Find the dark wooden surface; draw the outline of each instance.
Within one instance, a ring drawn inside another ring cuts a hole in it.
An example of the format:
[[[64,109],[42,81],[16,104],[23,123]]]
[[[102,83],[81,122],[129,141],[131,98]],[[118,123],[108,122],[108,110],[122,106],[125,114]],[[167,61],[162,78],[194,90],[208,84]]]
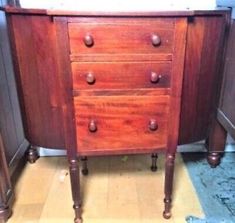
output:
[[[213,122],[216,104],[221,77],[220,66],[227,14],[223,11],[199,12],[200,16],[187,17],[191,12],[170,12],[163,14],[155,13],[161,17],[150,18],[151,13],[135,17],[138,13],[123,17],[114,14],[115,18],[94,16],[89,18],[75,17],[47,16],[49,11],[21,10],[8,8],[8,19],[12,41],[13,56],[22,110],[24,114],[24,124],[26,131],[26,135],[31,144],[50,148],[67,149],[76,222],[81,222],[81,204],[79,176],[79,169],[77,165],[77,156],[128,153],[147,153],[165,149],[166,154],[165,197],[164,217],[169,219],[170,215],[174,167],[174,162],[177,145],[197,141],[208,137],[208,131]],[[164,82],[154,85],[148,81],[153,66],[154,70],[166,72]],[[88,83],[92,77],[87,77],[87,72],[95,75],[95,81]],[[161,39],[161,44],[154,46],[153,41],[158,41],[158,34]],[[157,130],[150,131],[150,127]],[[101,63],[106,63],[101,68]],[[144,75],[140,78],[137,74]]]
[[[83,97],[75,97],[75,105],[77,129],[78,154],[110,154],[114,153],[118,154],[126,153],[126,151],[133,152],[134,149],[137,154],[138,150],[143,152],[153,151],[160,148],[163,149],[166,147],[167,140],[167,133],[168,123],[167,119],[169,112],[169,96],[105,96],[91,97],[93,96]],[[89,131],[88,125],[93,119],[97,126],[97,130],[94,132]],[[155,120],[158,126],[156,130],[152,132],[149,128],[150,120]]]
[[[158,62],[152,61],[154,62],[105,62],[96,62],[98,63],[90,62],[86,62],[82,63],[76,62],[72,63],[73,81],[73,89],[84,90],[93,90],[116,89],[126,89],[149,88],[163,88],[170,87],[171,69],[171,62]],[[91,83],[87,82],[88,75],[92,75],[94,79],[93,83],[91,80]],[[152,81],[155,75],[159,76],[159,80],[155,79],[156,82]],[[109,68],[111,65],[113,68],[111,71]]]
[[[184,75],[181,115],[180,131],[179,144],[191,143],[197,141],[207,138],[209,135],[209,129],[210,129],[216,108],[216,97],[218,100],[218,85],[221,81],[222,73],[219,68],[221,61],[221,57],[223,50],[222,44],[224,39],[225,26],[226,22],[226,16],[222,17],[213,16],[209,17],[193,17],[188,24],[186,55]]]
[[[110,18],[103,19],[95,18],[85,18],[77,19],[69,19],[68,27],[69,31],[71,54],[131,54],[139,54],[172,53],[174,24],[174,20],[167,18],[155,20],[153,19],[147,19],[143,20],[140,18],[120,18],[116,19]],[[94,40],[94,44],[91,48],[86,46],[83,41],[86,35],[90,35]],[[152,35],[158,35],[162,42],[157,46],[153,48],[152,41]],[[110,35],[106,35],[106,33],[110,33]]]
[[[15,15],[9,18],[9,23],[17,26],[10,30],[16,39],[13,45],[13,52],[17,56],[28,63],[23,64],[19,64],[15,61],[19,86],[22,107],[25,114],[24,123],[27,137],[32,144],[50,148],[65,148],[65,140],[63,134],[63,122],[61,101],[57,89],[59,88],[58,77],[58,61],[55,50],[55,37],[53,21],[50,17],[44,16],[29,16]],[[211,123],[210,115],[215,103],[211,99],[217,90],[215,85],[219,75],[217,68],[217,63],[219,56],[219,44],[223,36],[223,26],[225,22],[223,16],[199,16],[189,20],[188,26],[185,67],[184,73],[182,102],[181,106],[180,131],[179,144],[183,144],[193,142],[204,139],[208,136],[208,130]],[[82,72],[88,61],[93,58],[84,57],[87,59],[80,68]],[[124,55],[122,57],[111,59],[111,61],[119,59],[129,60],[128,56]],[[152,60],[155,58],[143,56],[142,59]],[[163,58],[162,54],[156,54],[158,59]],[[94,57],[100,58],[101,63],[107,55],[103,59],[94,54]],[[168,56],[168,60],[172,60],[172,56]],[[94,68],[100,70],[99,65]],[[44,36],[42,33],[48,33]],[[47,61],[43,58],[49,58]],[[88,86],[91,88],[96,86]],[[74,60],[81,59],[81,57]],[[99,83],[97,80],[97,87]],[[35,50],[38,52],[36,55]],[[24,27],[19,29],[18,27]],[[21,78],[22,73],[24,74]]]
[[[32,145],[53,148],[64,149],[65,147],[63,127],[63,119],[61,101],[59,89],[59,73],[57,63],[55,36],[55,29],[54,25],[49,17],[43,16],[26,17],[19,15],[9,18],[10,28],[11,34],[14,40],[12,43],[12,51],[15,57],[20,59],[17,62],[15,59],[15,67],[18,86],[22,110],[24,115],[23,120],[27,138]]]
[[[220,122],[233,138],[235,139],[235,107],[234,103],[235,95],[235,74],[234,76],[235,68],[235,22],[233,19],[231,22],[230,36],[229,34],[228,46],[227,50],[225,66],[224,72],[223,89],[222,87],[221,98],[218,113],[218,119]]]

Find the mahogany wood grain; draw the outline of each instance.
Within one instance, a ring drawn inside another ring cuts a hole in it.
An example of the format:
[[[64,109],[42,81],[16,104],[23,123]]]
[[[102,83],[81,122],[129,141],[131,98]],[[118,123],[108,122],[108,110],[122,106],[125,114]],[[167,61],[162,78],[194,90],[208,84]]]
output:
[[[163,215],[166,219],[170,217],[171,200],[173,188],[174,162],[177,144],[198,140],[208,135],[207,130],[211,120],[211,112],[214,108],[219,79],[219,61],[224,35],[224,27],[225,21],[223,12],[208,16],[203,15],[188,18],[188,14],[195,15],[193,11],[183,13],[175,12],[155,13],[156,17],[151,17],[152,13],[147,13],[138,17],[138,12],[124,17],[114,13],[113,17],[108,13],[103,17],[96,16],[86,17],[81,16],[65,17],[57,16],[53,17],[38,15],[42,13],[53,13],[53,11],[41,11],[36,15],[30,15],[34,10],[22,11],[23,15],[14,14],[20,11],[9,9],[12,13],[9,17],[13,39],[13,47],[19,81],[22,102],[26,116],[25,123],[29,139],[43,146],[55,146],[67,148],[70,170],[72,193],[75,212],[75,222],[81,222],[81,204],[79,170],[77,163],[78,156],[138,153],[155,153],[160,150],[166,151],[165,174],[165,207]],[[147,73],[153,64],[155,68],[166,70],[169,78],[167,82],[160,87],[152,87],[152,83],[144,84],[149,77]],[[86,76],[87,72],[91,72],[98,76]],[[181,16],[172,17],[177,14]],[[179,132],[181,136],[179,141]]]
[[[94,54],[74,54],[70,55],[70,60],[73,62],[78,62],[76,61],[83,62],[91,62],[89,61],[98,62],[108,61],[111,62],[122,62],[133,61],[140,62],[147,61],[145,62],[156,61],[160,61],[158,60],[165,61],[171,61],[172,59],[172,54],[168,53],[148,54],[132,54],[128,53],[124,54],[109,54],[105,53],[99,54],[92,53]]]
[[[43,16],[28,16],[17,15],[13,16],[9,16],[9,26],[12,36],[12,47],[13,53],[18,60],[15,60],[15,68],[18,86],[21,96],[20,101],[25,115],[23,121],[27,139],[34,145],[51,148],[65,148],[63,128],[62,124],[63,116],[58,87],[59,89],[59,82],[57,62],[57,53],[55,47],[55,30],[54,25],[49,17]]]
[[[121,90],[119,89],[105,90],[107,89],[99,90],[81,90],[83,91],[77,90],[73,90],[73,95],[76,96],[126,96],[132,95],[137,96],[145,96],[149,95],[150,96],[165,95],[169,95],[170,91],[170,88],[155,88],[148,89],[144,88],[141,88],[137,89],[125,89]]]
[[[95,62],[79,63],[72,63],[73,83],[73,88],[82,90],[85,89],[89,90],[104,89],[126,89],[149,88],[170,88],[171,66],[171,62],[152,62],[122,62],[124,63],[107,62],[93,63]],[[90,73],[95,79],[92,83],[87,83],[87,77]],[[159,81],[157,77],[155,82],[151,79],[153,75],[159,76]]]
[[[65,146],[67,152],[67,156],[69,164],[70,177],[72,193],[73,204],[73,208],[75,212],[75,222],[81,222],[81,202],[80,185],[80,181],[78,161],[77,152],[76,131],[75,118],[73,102],[72,87],[72,76],[69,58],[69,41],[67,33],[68,28],[67,25],[67,18],[61,17],[54,18],[56,34],[56,47],[58,58],[58,77],[59,85],[57,89],[60,95],[62,111],[63,111],[62,125],[64,130],[64,134]]]
[[[169,123],[167,135],[168,135],[167,140],[166,154],[165,165],[165,180],[164,191],[165,195],[164,200],[165,207],[164,208],[163,217],[167,219],[171,217],[171,207],[173,187],[174,165],[175,155],[178,143],[179,132],[180,118],[181,108],[182,90],[184,69],[185,55],[186,40],[187,28],[188,23],[186,18],[180,18],[182,19],[177,19],[175,29],[174,36],[174,40],[175,44],[174,47],[174,51],[172,63],[172,73],[171,88],[169,110]]]
[[[110,152],[114,150],[135,149],[145,150],[149,148],[153,149],[164,148],[166,147],[166,143],[168,124],[167,115],[168,117],[168,110],[169,96],[140,96],[136,97],[132,96],[111,96],[95,97],[89,96],[91,97],[78,97],[74,98],[77,130],[78,154],[87,155],[104,152],[108,150]],[[151,120],[156,120],[158,127],[156,131],[150,131],[149,126]],[[90,132],[88,126],[92,120],[97,124],[97,131]]]
[[[212,118],[211,114],[215,111],[216,103],[215,98],[218,98],[218,84],[221,80],[221,73],[219,67],[221,63],[221,57],[223,49],[222,43],[225,35],[224,28],[227,22],[224,16],[196,16],[190,19],[189,19],[187,36],[186,55],[184,69],[183,90],[182,97],[179,144],[191,143],[197,141],[205,139],[208,135],[212,122]]]
[[[93,53],[100,54],[126,54],[124,53],[138,54],[172,53],[173,37],[174,19],[167,19],[169,18],[155,20],[145,19],[146,20],[136,19],[125,19],[121,18],[117,19],[89,19],[90,18],[82,19],[77,18],[75,19],[69,19],[70,23],[68,25],[70,41],[70,46],[71,54],[89,54]],[[153,45],[152,35],[158,35],[162,42],[157,46]],[[84,38],[88,36],[92,37],[94,42],[91,46],[87,46],[84,42]]]

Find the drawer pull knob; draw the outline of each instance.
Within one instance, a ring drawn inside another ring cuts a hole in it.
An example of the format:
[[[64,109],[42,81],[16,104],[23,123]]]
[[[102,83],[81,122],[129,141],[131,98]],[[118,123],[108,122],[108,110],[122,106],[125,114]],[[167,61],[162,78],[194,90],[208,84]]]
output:
[[[88,126],[90,132],[96,132],[97,130],[97,126],[95,121],[93,120],[91,120]]]
[[[94,40],[92,36],[90,35],[86,35],[83,40],[85,45],[88,47],[92,47],[94,44]]]
[[[158,129],[158,125],[156,120],[155,119],[151,119],[149,122],[149,129],[152,131],[156,131]]]
[[[94,74],[90,73],[88,73],[86,77],[86,79],[87,83],[91,85],[95,83],[96,80]]]
[[[156,47],[160,45],[161,43],[161,39],[158,35],[154,34],[151,36],[152,44],[155,48]]]
[[[158,83],[162,77],[162,75],[160,75],[155,72],[151,72],[150,82],[151,81],[153,83]]]

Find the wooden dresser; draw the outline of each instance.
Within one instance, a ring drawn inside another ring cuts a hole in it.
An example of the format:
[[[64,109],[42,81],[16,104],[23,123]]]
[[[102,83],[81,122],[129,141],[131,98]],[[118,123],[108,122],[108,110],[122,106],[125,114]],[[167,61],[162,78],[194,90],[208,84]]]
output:
[[[156,153],[162,151],[166,153],[165,172],[165,206],[163,217],[170,218],[175,153],[178,144],[187,143],[207,138],[217,99],[216,95],[220,84],[220,61],[222,57],[225,32],[229,10],[218,10],[148,11],[69,11],[30,9],[25,9],[13,7],[5,7],[12,41],[12,49],[27,138],[32,145],[50,148],[67,149],[69,163],[75,214],[75,222],[81,222],[81,199],[79,189],[79,169],[77,163],[78,158],[85,160],[87,156],[100,155],[146,153],[152,154],[153,160],[152,170],[156,170]],[[82,173],[87,174],[86,162]]]

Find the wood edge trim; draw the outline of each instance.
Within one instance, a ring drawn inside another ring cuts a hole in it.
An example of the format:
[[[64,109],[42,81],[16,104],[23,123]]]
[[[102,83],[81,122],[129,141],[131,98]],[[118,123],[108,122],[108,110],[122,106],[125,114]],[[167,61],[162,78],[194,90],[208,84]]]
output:
[[[181,10],[176,10],[148,11],[144,12],[140,11],[129,11],[125,12],[121,11],[111,11],[107,12],[103,11],[79,11],[67,10],[51,9],[29,8],[25,8],[7,5],[3,7],[0,7],[0,10],[7,12],[5,13],[18,14],[39,14],[43,15],[60,16],[105,16],[138,16],[142,17],[142,16],[146,17],[157,16],[163,17],[168,16],[172,17],[179,16],[177,17],[186,16],[207,15],[221,15],[230,11],[232,11],[228,8],[223,7],[219,8],[220,7],[209,9],[193,10],[189,9]]]

